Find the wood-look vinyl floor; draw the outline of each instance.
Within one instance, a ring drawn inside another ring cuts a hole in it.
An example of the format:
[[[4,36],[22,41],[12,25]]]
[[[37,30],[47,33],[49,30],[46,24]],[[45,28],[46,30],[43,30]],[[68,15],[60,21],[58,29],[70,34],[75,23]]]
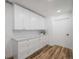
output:
[[[41,49],[38,51],[37,51],[30,56],[25,59],[73,59],[73,55],[72,57],[73,53],[72,55],[72,50],[67,48],[55,45],[53,46],[47,45]]]

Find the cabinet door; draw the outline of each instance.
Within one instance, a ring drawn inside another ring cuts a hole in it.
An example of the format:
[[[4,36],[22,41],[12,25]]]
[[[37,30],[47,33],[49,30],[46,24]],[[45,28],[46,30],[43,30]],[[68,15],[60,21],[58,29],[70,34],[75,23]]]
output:
[[[15,30],[20,29],[18,30],[23,29],[23,28],[24,24],[23,26],[24,22],[24,16],[25,18],[24,12],[25,10],[21,7],[15,4],[14,5],[14,29],[17,29]]]
[[[31,22],[30,20],[31,25],[31,29],[34,29],[32,30],[37,29],[35,30],[39,29],[38,26],[39,28],[38,24],[39,22],[36,14],[32,13],[30,14],[30,18]]]
[[[41,43],[39,38],[34,38],[36,39],[32,39],[29,41],[29,45],[28,49],[29,53],[28,54],[30,55],[41,48],[42,48],[40,43]]]
[[[27,30],[38,30],[45,29],[44,24],[44,19],[40,16],[34,13],[27,10],[26,11],[26,17],[24,22],[26,22],[24,24],[26,25],[24,25]],[[27,19],[27,17],[28,17],[28,18]]]
[[[37,19],[38,21],[38,25],[39,29],[44,30],[45,28],[45,22],[44,18],[43,18],[40,16],[39,15]]]
[[[36,18],[36,14],[33,14],[35,13],[28,11],[30,10],[26,10],[26,16],[24,20],[24,26],[26,30],[36,30],[37,28],[38,26],[39,28],[38,23],[38,19]]]
[[[33,23],[34,25],[34,23],[32,19],[33,17],[34,19],[33,15],[31,18],[31,14],[33,14],[28,10],[26,8],[25,12],[24,23],[24,28],[27,30],[32,30],[34,27]]]
[[[33,21],[30,22],[34,22],[31,24],[35,27],[33,29],[39,30],[43,30],[44,28],[44,19],[40,16],[36,14],[34,14],[31,16],[31,20]]]

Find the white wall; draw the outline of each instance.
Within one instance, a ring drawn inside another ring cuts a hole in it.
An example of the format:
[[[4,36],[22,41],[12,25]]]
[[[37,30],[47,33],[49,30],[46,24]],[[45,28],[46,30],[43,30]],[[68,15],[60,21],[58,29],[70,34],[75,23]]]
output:
[[[5,50],[6,52],[5,53],[7,57],[12,56],[12,51],[11,40],[13,36],[12,28],[13,16],[13,10],[12,5],[6,3],[5,6],[6,11],[5,9],[6,14],[5,17],[6,15],[5,20],[6,24],[5,25],[6,29],[5,30],[6,34],[5,41]]]
[[[48,36],[49,44],[51,45],[55,45],[56,44],[57,45],[66,46],[64,47],[71,48],[72,50],[73,46],[73,26],[72,22],[73,24],[71,14],[67,14],[67,15],[58,16],[58,17],[47,18],[47,23],[48,27],[47,28]],[[71,34],[69,36],[65,35],[67,34]]]
[[[8,3],[6,3],[5,6],[6,16],[5,14],[6,18],[5,16],[6,21],[5,19],[6,23],[6,26],[5,24],[6,30],[5,28],[6,33],[5,42],[5,51],[6,57],[11,57],[12,55],[12,44],[11,40],[12,38],[19,39],[27,39],[31,38],[38,37],[40,33],[37,31],[13,31],[13,15],[14,17],[13,12],[13,5],[12,5]]]

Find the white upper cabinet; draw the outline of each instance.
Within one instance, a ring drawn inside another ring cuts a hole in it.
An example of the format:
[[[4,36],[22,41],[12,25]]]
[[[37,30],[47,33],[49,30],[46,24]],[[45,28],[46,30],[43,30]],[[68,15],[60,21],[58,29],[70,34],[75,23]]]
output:
[[[14,5],[14,30],[45,30],[45,22],[44,18],[30,11],[19,6],[15,4]]]
[[[14,5],[14,29],[23,29],[23,24],[24,18],[24,14],[23,11],[24,13],[23,9],[15,4]]]

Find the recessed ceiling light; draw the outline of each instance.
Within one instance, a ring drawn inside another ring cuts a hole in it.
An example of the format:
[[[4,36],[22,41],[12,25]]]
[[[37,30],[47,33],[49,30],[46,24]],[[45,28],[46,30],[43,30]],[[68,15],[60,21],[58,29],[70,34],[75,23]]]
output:
[[[53,0],[48,0],[48,2],[51,2]]]
[[[57,10],[57,13],[61,13],[61,10]]]

